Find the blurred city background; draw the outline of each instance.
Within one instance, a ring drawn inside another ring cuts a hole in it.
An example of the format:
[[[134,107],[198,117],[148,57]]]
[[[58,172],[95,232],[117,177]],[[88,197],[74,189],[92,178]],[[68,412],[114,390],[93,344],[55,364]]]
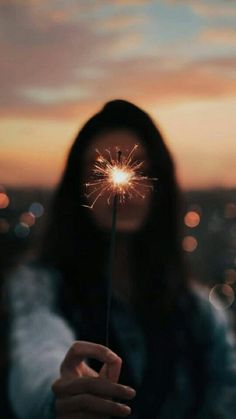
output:
[[[184,236],[182,245],[189,265],[191,277],[209,288],[209,299],[216,308],[236,308],[235,294],[236,290],[236,189],[209,189],[188,191],[184,192],[184,205],[185,209],[183,217]],[[0,273],[1,277],[24,258],[37,256],[37,252],[46,222],[53,193],[52,189],[12,188],[6,188],[2,185],[0,189],[0,243],[1,247],[0,262]],[[222,299],[219,307],[217,298]]]

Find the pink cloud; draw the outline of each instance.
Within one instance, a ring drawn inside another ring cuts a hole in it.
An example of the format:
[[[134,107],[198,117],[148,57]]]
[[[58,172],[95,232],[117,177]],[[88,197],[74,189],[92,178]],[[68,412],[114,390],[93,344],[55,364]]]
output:
[[[205,41],[209,43],[213,43],[229,45],[235,45],[236,43],[236,30],[232,28],[210,28],[200,33],[200,40]]]
[[[1,3],[2,17],[0,44],[1,64],[1,102],[0,109],[1,117],[10,116],[46,117],[74,117],[82,112],[84,114],[101,102],[112,97],[124,97],[146,102],[150,101],[183,100],[187,97],[204,97],[231,96],[236,93],[236,81],[226,75],[232,73],[235,58],[225,58],[188,62],[174,55],[148,54],[143,45],[143,34],[136,31],[124,31],[129,27],[129,23],[138,24],[140,18],[136,16],[119,16],[117,27],[113,15],[108,18],[100,19],[99,24],[106,22],[108,30],[99,32],[95,17],[84,19],[76,15],[80,8],[69,8],[53,9],[49,3],[32,1],[24,4],[14,1]],[[89,5],[81,9],[82,15],[90,10]],[[112,28],[124,28],[119,35]],[[116,0],[114,4],[125,4],[120,0]],[[141,4],[145,2],[130,2],[130,4]]]
[[[132,59],[115,63],[107,62],[104,68],[104,74],[99,77],[99,79],[83,76],[83,84],[84,89],[88,88],[91,93],[86,97],[77,100],[72,96],[71,101],[68,96],[64,101],[60,100],[53,102],[45,103],[33,101],[26,97],[17,98],[17,100],[2,106],[2,116],[13,115],[33,117],[57,117],[72,118],[88,113],[102,102],[115,97],[124,97],[129,98],[140,103],[160,103],[167,101],[184,101],[188,98],[201,98],[233,96],[236,94],[236,81],[226,75],[231,72],[236,63],[236,59],[219,59],[200,61],[176,68],[168,68],[167,64],[163,68],[156,59],[150,60],[144,60],[140,59]]]
[[[143,6],[147,5],[147,0],[113,0],[113,4],[117,5],[126,6],[140,6],[145,5]]]
[[[106,30],[111,31],[117,30],[119,31],[129,29],[144,23],[147,22],[147,17],[139,15],[132,15],[116,14],[112,17],[108,17],[110,18],[103,21],[102,30]]]
[[[1,106],[2,116],[13,114],[13,115],[57,117],[73,117],[85,112],[100,103],[113,97],[121,97],[131,98],[140,102],[160,102],[168,100],[182,101],[189,97],[205,98],[224,96],[232,96],[236,94],[236,81],[226,76],[227,72],[231,72],[236,64],[236,59],[217,59],[185,64],[181,67],[172,69],[162,63],[165,59],[159,61],[154,59],[146,60],[134,58],[129,60],[116,62],[108,62],[104,63],[106,72],[97,79],[88,77],[84,74],[80,81],[84,89],[88,88],[91,93],[87,98],[60,100],[42,105],[42,102],[33,101],[26,97],[18,97],[13,101],[6,102],[5,107]]]

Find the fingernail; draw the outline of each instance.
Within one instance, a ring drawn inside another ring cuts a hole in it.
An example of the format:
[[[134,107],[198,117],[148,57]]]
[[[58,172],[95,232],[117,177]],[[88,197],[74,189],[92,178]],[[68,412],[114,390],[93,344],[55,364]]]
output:
[[[125,386],[126,389],[128,390],[136,393],[135,389],[129,386]]]
[[[129,393],[131,395],[134,397],[136,394],[136,393],[135,389],[132,388],[128,386],[126,386],[126,389]]]
[[[119,358],[114,352],[110,352],[108,355],[108,360],[110,361],[114,361],[118,359]]]
[[[122,410],[125,415],[129,415],[131,412],[131,408],[129,406],[121,404],[119,404],[122,409]]]

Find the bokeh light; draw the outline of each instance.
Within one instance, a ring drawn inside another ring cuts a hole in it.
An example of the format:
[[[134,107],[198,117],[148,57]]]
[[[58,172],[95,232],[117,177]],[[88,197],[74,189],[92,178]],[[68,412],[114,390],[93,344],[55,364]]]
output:
[[[0,234],[4,234],[8,233],[8,232],[10,228],[10,226],[7,220],[3,218],[0,218]]]
[[[22,222],[18,223],[20,224],[17,224],[14,231],[15,231],[15,235],[19,238],[25,238],[29,235],[30,231],[30,229],[28,225]]]
[[[197,248],[198,244],[197,239],[195,237],[191,236],[185,236],[183,240],[183,249],[187,252],[192,252]]]
[[[229,308],[233,303],[235,298],[235,294],[233,289],[230,285],[226,284],[216,284],[211,290],[209,294],[209,300],[212,305],[218,310],[223,310]]]
[[[7,208],[10,202],[10,200],[6,193],[4,192],[0,192],[0,209],[4,209]]]
[[[35,215],[33,213],[29,212],[25,212],[21,214],[20,219],[21,222],[29,226],[30,227],[34,225],[35,223]]]
[[[199,225],[200,221],[200,215],[195,211],[188,211],[185,216],[184,219],[184,221],[185,225],[191,228],[193,228]]]
[[[38,202],[34,202],[30,205],[29,212],[31,213],[37,218],[41,217],[44,213],[44,208],[42,204]]]
[[[229,269],[225,270],[225,283],[229,284],[230,285],[234,285],[232,284],[236,283],[236,270],[232,269]]]
[[[224,214],[225,218],[230,219],[236,218],[236,204],[234,203],[228,203],[225,205]]]

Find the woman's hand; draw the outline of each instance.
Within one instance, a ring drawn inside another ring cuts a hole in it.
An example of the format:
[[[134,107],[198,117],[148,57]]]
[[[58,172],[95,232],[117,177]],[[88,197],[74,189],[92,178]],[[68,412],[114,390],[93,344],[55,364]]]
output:
[[[129,407],[125,405],[112,400],[113,399],[132,399],[135,395],[135,390],[123,385],[117,383],[119,378],[122,361],[116,354],[106,347],[101,345],[83,341],[76,341],[70,348],[66,355],[64,360],[61,365],[60,378],[51,386],[56,398],[56,402],[55,406],[58,419],[106,419],[110,416],[116,416],[125,417],[129,415],[131,411]],[[99,373],[90,368],[85,361],[86,358],[93,358],[103,363],[103,365]]]

